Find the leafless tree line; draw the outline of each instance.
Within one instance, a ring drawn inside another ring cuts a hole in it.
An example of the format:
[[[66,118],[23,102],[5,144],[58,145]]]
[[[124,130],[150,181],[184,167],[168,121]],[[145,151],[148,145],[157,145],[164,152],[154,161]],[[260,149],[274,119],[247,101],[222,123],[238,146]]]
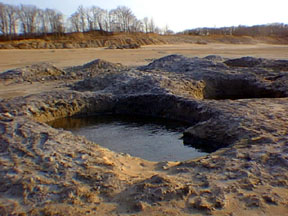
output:
[[[0,34],[6,36],[13,36],[21,34],[26,35],[72,32],[80,32],[93,31],[97,30],[111,32],[129,32],[162,33],[171,33],[167,27],[161,29],[156,26],[154,20],[146,17],[142,20],[137,19],[129,7],[121,6],[109,11],[95,6],[84,8],[83,6],[79,6],[76,12],[71,15],[67,20],[62,13],[53,9],[40,9],[32,5],[23,5],[17,6],[0,3]]]
[[[64,32],[65,29],[64,24],[64,17],[62,13],[55,10],[49,9],[42,10],[32,5],[26,5],[16,6],[0,3],[0,34],[7,36],[11,36],[19,34],[24,34],[26,35],[38,33],[55,33]]]
[[[165,29],[161,29],[156,26],[154,20],[146,17],[142,20],[137,19],[137,18],[133,13],[131,9],[125,6],[120,6],[115,9],[108,11],[96,6],[85,8],[83,6],[79,6],[76,12],[71,15],[68,20],[70,32],[81,32],[97,30],[111,32],[134,32],[157,33],[170,33]]]
[[[199,28],[185,31],[184,34],[195,35],[200,35],[204,36],[211,35],[223,35],[244,36],[250,36],[254,37],[259,36],[273,36],[284,37],[288,36],[288,26],[287,24],[279,23],[273,23],[271,24],[264,25],[246,26],[242,26],[242,25],[235,27],[212,28]]]

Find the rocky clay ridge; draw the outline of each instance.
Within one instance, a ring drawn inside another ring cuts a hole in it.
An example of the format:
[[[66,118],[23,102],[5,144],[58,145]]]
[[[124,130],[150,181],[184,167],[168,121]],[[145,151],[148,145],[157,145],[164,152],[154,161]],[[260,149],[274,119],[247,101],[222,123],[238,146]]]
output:
[[[226,64],[227,59],[216,57],[190,59],[180,56],[171,56],[154,61],[148,66],[115,73],[100,74],[93,78],[90,87],[85,89],[86,80],[75,84],[74,90],[44,93],[0,101],[0,132],[1,136],[0,161],[1,165],[0,172],[0,212],[4,215],[15,214],[44,215],[73,215],[77,214],[98,215],[136,214],[141,215],[241,215],[246,214],[285,215],[288,211],[288,171],[287,111],[288,107],[286,70],[268,69],[264,67],[232,67]],[[189,161],[153,163],[127,155],[114,153],[67,131],[53,129],[43,122],[66,116],[90,114],[102,112],[156,116],[177,119],[190,122],[191,126],[184,134],[196,144],[207,143],[217,146],[225,147],[209,155]],[[277,92],[264,97],[261,93],[244,95],[233,94],[233,100],[228,100],[232,87],[226,81],[221,89],[226,98],[205,98],[206,93],[201,96],[193,92],[198,88],[205,92],[208,87],[211,96],[212,89],[220,91],[218,82],[228,76],[227,81],[234,81],[232,86],[237,88],[236,81],[247,80],[259,89]],[[198,87],[191,90],[190,95],[188,88],[173,89],[178,85],[193,81]],[[175,83],[169,84],[169,79]],[[133,89],[137,83],[138,89]],[[177,69],[177,64],[182,66]],[[99,88],[100,83],[105,83]],[[112,85],[118,90],[113,90]],[[76,90],[81,87],[81,91]]]
[[[249,57],[231,60],[226,60],[218,56],[208,56],[204,58],[189,58],[179,55],[171,55],[157,60],[146,66],[139,67],[128,71],[124,73],[115,73],[115,71],[108,73],[103,73],[92,78],[85,79],[75,84],[72,89],[83,91],[98,91],[116,94],[143,94],[147,93],[156,94],[162,94],[169,93],[197,99],[229,99],[275,97],[286,97],[288,94],[287,88],[288,66],[288,61],[282,60],[268,60]],[[255,65],[246,66],[246,61],[248,65],[253,61],[260,64]]]

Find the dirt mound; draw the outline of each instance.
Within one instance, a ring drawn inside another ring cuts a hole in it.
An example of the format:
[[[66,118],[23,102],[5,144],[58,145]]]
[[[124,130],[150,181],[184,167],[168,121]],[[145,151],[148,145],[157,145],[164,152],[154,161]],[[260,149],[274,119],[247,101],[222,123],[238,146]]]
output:
[[[99,74],[104,73],[114,72],[115,73],[128,69],[128,67],[126,67],[119,63],[112,63],[104,60],[98,59],[97,59],[90,62],[80,66],[65,68],[65,72],[66,71],[71,74],[78,78],[84,78],[93,77]]]
[[[115,44],[110,46],[106,49],[137,49],[141,47],[139,44],[134,44],[120,45]]]
[[[41,64],[37,64],[20,68],[9,70],[0,74],[0,80],[11,82],[18,82],[16,83],[28,81],[27,82],[54,80],[62,79],[66,74],[66,72],[65,71],[60,69],[53,65],[48,63],[43,63]]]
[[[233,67],[247,67],[252,68],[254,67],[271,69],[277,71],[288,71],[288,60],[273,60],[260,58],[248,57],[242,57],[244,58],[235,59],[231,59],[224,62],[227,65]]]
[[[0,74],[0,79],[8,83],[35,82],[39,82],[57,80],[69,80],[82,79],[90,77],[93,77],[98,74],[114,71],[113,72],[117,72],[122,71],[128,68],[120,64],[112,63],[99,59],[95,60],[80,66],[71,67],[63,69],[63,70],[58,68],[50,63],[46,63],[36,64],[20,68],[9,70]]]
[[[259,58],[247,57],[242,57],[244,58],[236,59],[232,59],[225,61],[225,64],[229,66],[240,67],[253,67],[259,65],[264,62],[264,59]]]
[[[160,74],[160,73],[156,75],[152,73],[138,71],[136,70],[129,70],[131,71],[116,73],[106,73],[100,74],[91,79],[86,79],[82,81],[75,83],[72,88],[79,91],[99,91],[109,93],[109,92],[117,95],[150,94],[164,94],[169,92],[176,94],[189,96],[196,98],[202,98],[202,91],[204,87],[203,83],[194,80],[182,78],[184,79],[178,81],[177,77],[170,76],[166,74]]]
[[[179,55],[172,55],[156,60],[147,66],[139,67],[138,70],[120,71],[113,70],[109,72],[95,74],[94,78],[87,78],[82,81],[75,83],[71,88],[78,91],[91,91],[105,93],[112,93],[116,95],[155,94],[165,94],[169,93],[197,99],[215,99],[219,100],[228,99],[259,98],[276,98],[288,96],[288,91],[287,87],[288,81],[288,74],[285,72],[274,72],[264,68],[256,68],[252,70],[248,68],[241,67],[241,68],[230,67],[220,61],[225,60],[218,56],[201,58],[189,58]]]
[[[116,70],[123,69],[123,67],[119,62],[118,64],[109,62],[104,60],[98,59],[95,60],[85,64],[84,65],[79,67],[79,71],[81,69],[88,70],[92,70],[96,69],[96,70],[100,69],[107,70]]]
[[[287,86],[288,75],[286,72],[285,66],[288,61],[280,60],[275,60],[259,59],[251,57],[247,57],[239,59],[225,61],[223,58],[216,56],[210,56],[203,58],[189,58],[179,55],[171,55],[154,61],[146,66],[139,67],[138,69],[144,71],[158,73],[162,71],[160,74],[165,72],[171,76],[177,76],[176,74],[191,80],[203,81],[205,87],[203,90],[203,98],[210,99],[229,99],[252,98],[275,97],[284,97],[288,95]],[[243,65],[240,67],[231,66],[232,62],[237,62],[237,65]]]
[[[227,69],[226,65],[218,61],[223,58],[219,57],[214,58],[216,57],[197,58],[199,57],[193,58],[188,58],[181,55],[171,55],[156,60],[146,66],[142,66],[138,68],[139,70],[148,71],[164,71],[178,73],[183,73],[191,71],[194,71],[200,68],[202,70],[203,70],[216,67],[219,68]],[[208,59],[211,58],[213,59]]]
[[[209,60],[211,61],[222,62],[226,61],[224,60],[226,59],[222,57],[217,55],[209,55],[203,58]]]

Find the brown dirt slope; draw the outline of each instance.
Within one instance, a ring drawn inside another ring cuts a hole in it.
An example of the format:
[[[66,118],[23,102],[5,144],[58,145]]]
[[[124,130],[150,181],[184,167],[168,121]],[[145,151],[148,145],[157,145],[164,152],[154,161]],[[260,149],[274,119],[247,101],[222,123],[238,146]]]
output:
[[[8,41],[4,41],[0,43],[0,48],[5,49],[9,49],[13,48],[20,49],[61,49],[65,48],[69,49],[74,48],[84,48],[107,47],[113,46],[136,45],[141,45],[164,44],[167,42],[158,35],[150,34],[133,33],[135,34],[114,33],[102,35],[97,33],[89,32],[91,33],[71,33],[58,37],[49,36],[30,39],[24,39]],[[138,46],[130,46],[133,48]]]
[[[288,38],[270,37],[261,37],[239,36],[221,35],[199,36],[183,35],[179,34],[175,35],[161,35],[155,34],[133,33],[128,34],[126,33],[105,33],[101,34],[98,32],[87,32],[85,33],[71,33],[56,37],[55,35],[34,37],[35,38],[17,38],[17,40],[7,41],[2,40],[0,43],[0,49],[60,49],[83,48],[110,47],[137,48],[142,45],[189,43],[201,44],[204,45],[210,43],[239,44],[254,44],[258,43],[279,44],[288,44]]]

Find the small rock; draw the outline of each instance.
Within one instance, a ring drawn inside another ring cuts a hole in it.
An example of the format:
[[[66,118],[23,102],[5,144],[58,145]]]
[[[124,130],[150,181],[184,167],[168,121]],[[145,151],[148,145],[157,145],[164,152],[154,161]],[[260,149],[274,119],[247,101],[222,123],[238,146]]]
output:
[[[133,207],[133,210],[138,211],[136,212],[143,211],[148,205],[148,204],[144,202],[140,201],[136,203],[135,203]]]
[[[277,205],[277,202],[275,196],[274,196],[271,194],[265,194],[267,195],[263,195],[262,197],[267,204]]]
[[[242,198],[242,199],[245,203],[247,207],[255,208],[256,207],[260,207],[264,205],[262,203],[258,196],[254,195],[247,195]]]

